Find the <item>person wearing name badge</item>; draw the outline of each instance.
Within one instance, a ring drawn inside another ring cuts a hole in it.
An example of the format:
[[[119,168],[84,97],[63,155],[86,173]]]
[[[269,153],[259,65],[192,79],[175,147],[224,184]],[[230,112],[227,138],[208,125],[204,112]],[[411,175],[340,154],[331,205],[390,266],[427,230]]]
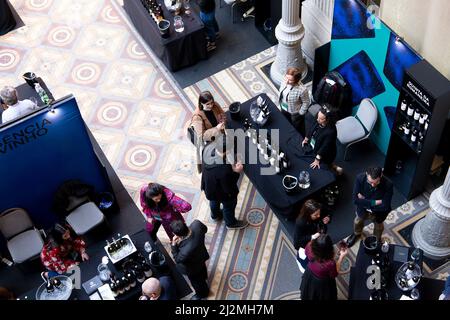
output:
[[[2,117],[2,122],[4,123],[8,121],[11,121],[28,113],[37,108],[36,104],[30,100],[27,99],[23,100],[19,100],[17,91],[14,87],[8,86],[4,86],[0,91],[0,96],[4,103],[7,107],[1,115]]]
[[[337,134],[335,123],[335,114],[329,105],[325,104],[318,113],[316,122],[310,129],[302,142],[302,148],[312,150],[312,154],[314,155],[314,161],[309,165],[313,169],[328,169],[333,171],[338,175],[342,175],[343,169],[334,164],[334,162],[337,152],[336,144]]]
[[[305,134],[305,116],[311,103],[308,88],[301,83],[301,71],[297,68],[288,68],[286,72],[285,78],[279,89],[278,98],[281,111],[288,121],[293,125],[295,129],[299,131],[304,138]]]

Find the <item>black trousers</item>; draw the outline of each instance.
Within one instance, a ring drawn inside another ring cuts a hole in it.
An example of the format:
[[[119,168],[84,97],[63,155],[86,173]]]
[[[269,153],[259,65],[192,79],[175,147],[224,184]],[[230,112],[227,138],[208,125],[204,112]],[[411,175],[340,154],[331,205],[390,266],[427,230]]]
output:
[[[157,233],[161,225],[161,222],[156,220],[153,224],[153,228],[150,234],[152,240],[155,242],[158,240],[157,235]]]
[[[197,272],[193,274],[188,274],[188,277],[195,291],[196,295],[202,298],[206,298],[209,294],[209,287],[207,283],[207,269],[205,264],[203,264],[201,268],[199,268],[198,272]]]
[[[305,137],[306,133],[305,124],[305,118],[304,114],[303,116],[297,113],[295,114],[291,114],[283,110],[282,109],[282,113],[292,125],[302,136],[303,137]]]

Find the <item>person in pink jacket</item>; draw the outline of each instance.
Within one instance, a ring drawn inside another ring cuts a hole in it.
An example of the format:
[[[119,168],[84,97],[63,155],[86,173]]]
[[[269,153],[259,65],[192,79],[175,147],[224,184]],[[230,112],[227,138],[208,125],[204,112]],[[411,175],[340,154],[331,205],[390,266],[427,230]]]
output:
[[[180,220],[184,221],[182,214],[191,210],[192,208],[191,204],[177,196],[169,189],[157,183],[150,183],[146,186],[143,186],[140,191],[140,201],[143,211],[147,218],[146,228],[154,241],[157,241],[157,233],[160,226],[162,225],[171,241],[174,236],[170,226],[171,221]]]

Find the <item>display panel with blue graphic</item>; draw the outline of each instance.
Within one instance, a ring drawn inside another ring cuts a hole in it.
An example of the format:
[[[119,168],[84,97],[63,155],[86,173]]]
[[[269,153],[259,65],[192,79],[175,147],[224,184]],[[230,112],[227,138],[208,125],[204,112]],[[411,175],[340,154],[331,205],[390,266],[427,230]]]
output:
[[[365,51],[361,51],[339,66],[334,70],[339,72],[350,85],[352,89],[352,106],[356,106],[365,98],[372,98],[384,92],[385,91],[385,87],[381,78],[375,66],[368,55]]]
[[[368,27],[368,22],[371,18],[371,14],[356,0],[335,0],[335,7],[333,20],[332,39],[346,39],[369,38],[375,38],[375,33],[374,29]]]
[[[64,181],[72,179],[77,179],[93,186],[97,192],[111,191],[111,186],[104,167],[100,162],[94,150],[84,122],[79,111],[75,98],[72,97],[55,106],[54,111],[42,110],[18,123],[0,129],[0,212],[9,208],[16,207],[24,208],[30,215],[34,223],[39,227],[50,228],[58,219],[56,213],[51,209],[55,192]]]
[[[391,33],[384,68],[384,73],[391,83],[395,88],[400,91],[403,83],[404,71],[421,60],[421,58],[409,48],[393,33]]]

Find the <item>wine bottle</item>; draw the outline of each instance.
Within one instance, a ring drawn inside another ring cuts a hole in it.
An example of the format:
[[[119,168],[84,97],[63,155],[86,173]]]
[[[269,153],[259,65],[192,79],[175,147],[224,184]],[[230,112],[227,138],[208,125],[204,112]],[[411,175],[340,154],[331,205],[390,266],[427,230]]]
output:
[[[164,19],[164,15],[163,11],[162,6],[160,3],[158,6],[158,10],[160,18],[163,19]]]
[[[413,130],[410,138],[412,143],[414,144],[417,140],[418,135],[418,131],[415,127]]]
[[[421,114],[419,119],[419,123],[422,127],[425,123],[425,121],[426,119],[424,114]]]
[[[404,133],[407,137],[409,135],[411,130],[411,126],[410,123],[407,123],[405,127],[404,128]]]
[[[407,103],[406,99],[403,99],[401,103],[401,109],[402,111],[406,111],[407,107]]]
[[[47,279],[46,287],[46,291],[49,293],[55,292],[54,291],[54,286],[51,280],[52,279]]]
[[[408,107],[407,111],[407,115],[410,117],[413,117],[414,113],[414,109],[412,104],[411,103]]]
[[[420,115],[420,110],[417,108],[414,113],[414,119],[415,121],[419,121],[421,114]]]
[[[132,288],[136,286],[136,278],[132,272],[128,270],[125,275],[125,276],[130,284],[131,289]]]
[[[148,278],[152,275],[152,271],[150,265],[147,263],[143,263],[142,266],[143,271],[146,278]]]
[[[419,135],[417,146],[417,151],[420,153],[422,151],[424,140],[424,136],[421,132]]]
[[[424,127],[424,130],[427,131],[429,126],[430,120],[428,119],[426,119]]]
[[[111,245],[108,240],[106,240],[107,248],[107,252],[110,254],[114,253],[113,252]]]
[[[127,278],[126,278],[124,274],[121,279],[122,283],[123,283],[124,291],[129,291],[131,287],[131,285]]]
[[[289,160],[286,155],[282,155],[284,156],[281,159],[282,165],[284,169],[288,169],[290,167],[290,163]]]

